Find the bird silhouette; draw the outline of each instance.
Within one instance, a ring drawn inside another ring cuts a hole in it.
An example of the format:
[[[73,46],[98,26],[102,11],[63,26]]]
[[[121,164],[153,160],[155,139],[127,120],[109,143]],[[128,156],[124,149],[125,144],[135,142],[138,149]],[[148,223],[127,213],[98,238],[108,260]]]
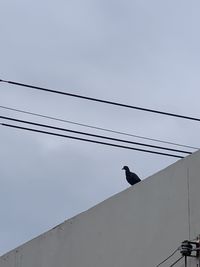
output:
[[[131,185],[133,185],[141,181],[141,179],[137,176],[138,175],[130,171],[128,166],[125,166],[121,169],[124,170],[125,170],[126,178],[127,182]]]

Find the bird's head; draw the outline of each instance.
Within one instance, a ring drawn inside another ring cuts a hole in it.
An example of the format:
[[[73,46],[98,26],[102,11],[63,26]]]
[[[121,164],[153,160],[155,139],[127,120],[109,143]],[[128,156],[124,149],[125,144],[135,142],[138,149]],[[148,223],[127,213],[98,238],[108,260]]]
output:
[[[128,166],[124,166],[122,169],[122,170],[129,171],[129,170]]]

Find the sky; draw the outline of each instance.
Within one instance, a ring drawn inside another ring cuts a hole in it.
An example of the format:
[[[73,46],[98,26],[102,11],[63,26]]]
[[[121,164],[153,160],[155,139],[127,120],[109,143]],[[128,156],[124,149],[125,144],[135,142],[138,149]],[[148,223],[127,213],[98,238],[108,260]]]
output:
[[[2,0],[0,6],[1,57],[0,70],[0,79],[10,80],[107,100],[200,118],[200,109],[199,104],[200,68],[199,1],[171,0],[166,1],[154,0],[100,0],[64,0],[37,0],[33,1],[27,0]],[[9,128],[0,125],[0,210],[1,214],[0,227],[0,251],[1,255],[44,232],[75,215],[124,190],[128,187],[122,167],[127,164],[143,180],[179,160],[174,158],[95,144]],[[0,82],[0,105],[72,121],[162,140],[200,147],[199,137],[200,131],[198,122],[180,119],[88,101],[80,99],[33,90]],[[12,117],[87,132],[140,142],[151,143],[145,140],[108,133],[75,125],[40,118],[0,108],[0,116]],[[0,123],[6,121],[1,119]],[[163,144],[150,142],[159,145]]]

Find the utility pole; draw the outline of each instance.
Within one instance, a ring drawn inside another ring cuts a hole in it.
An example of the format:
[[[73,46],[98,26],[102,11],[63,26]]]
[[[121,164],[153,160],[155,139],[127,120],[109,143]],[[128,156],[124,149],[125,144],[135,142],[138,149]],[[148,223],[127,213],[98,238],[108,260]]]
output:
[[[197,240],[198,241],[190,241],[186,240],[182,242],[180,249],[180,253],[181,253],[185,260],[185,267],[187,267],[187,259],[188,257],[199,258],[200,248],[200,243],[199,236]]]

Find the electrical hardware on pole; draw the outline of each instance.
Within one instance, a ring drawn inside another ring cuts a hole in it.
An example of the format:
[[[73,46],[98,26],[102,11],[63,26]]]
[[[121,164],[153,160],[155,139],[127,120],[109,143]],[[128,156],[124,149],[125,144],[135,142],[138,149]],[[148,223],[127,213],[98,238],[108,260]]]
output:
[[[192,241],[186,240],[182,242],[180,249],[180,253],[181,253],[184,258],[185,256],[185,267],[187,267],[187,258],[190,257],[199,258],[200,248],[200,241],[199,236],[196,241]]]

